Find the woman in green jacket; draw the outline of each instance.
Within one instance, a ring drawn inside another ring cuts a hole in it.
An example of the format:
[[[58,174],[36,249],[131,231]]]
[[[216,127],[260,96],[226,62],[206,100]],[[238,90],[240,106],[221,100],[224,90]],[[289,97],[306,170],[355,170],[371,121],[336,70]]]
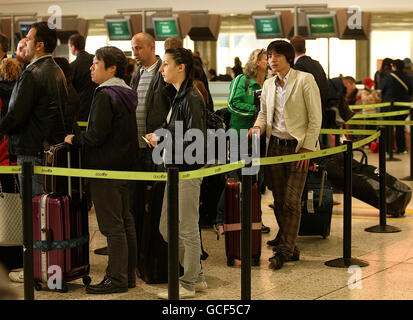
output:
[[[267,72],[267,57],[265,49],[255,49],[250,55],[248,61],[245,66],[244,74],[237,76],[231,83],[230,88],[230,92],[228,100],[228,109],[231,113],[230,128],[235,129],[239,135],[241,129],[249,130],[253,125],[258,111],[254,99],[254,92],[261,89],[266,78]]]
[[[253,125],[259,110],[257,104],[259,107],[259,102],[255,101],[254,93],[262,88],[262,87],[267,75],[267,55],[265,49],[255,49],[250,55],[248,61],[245,66],[244,74],[237,76],[231,83],[230,88],[230,92],[228,100],[228,109],[231,114],[229,129],[235,129],[239,137],[241,129],[249,130]],[[222,192],[217,208],[216,226],[218,234],[223,234],[224,213],[225,201],[225,192]],[[263,224],[262,229],[263,232],[267,233],[271,230]],[[239,175],[235,172],[231,172],[228,176],[235,177]]]

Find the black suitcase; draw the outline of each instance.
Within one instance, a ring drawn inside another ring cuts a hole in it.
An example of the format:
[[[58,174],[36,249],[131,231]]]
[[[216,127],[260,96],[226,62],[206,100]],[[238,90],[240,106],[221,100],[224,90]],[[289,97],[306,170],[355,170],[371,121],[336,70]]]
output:
[[[360,149],[355,149],[363,154],[360,162],[354,159],[352,162],[352,196],[367,203],[372,206],[379,209],[380,201],[379,168],[368,164],[366,153]],[[385,192],[386,196],[387,213],[395,217],[403,216],[412,196],[412,189],[406,184],[386,172],[386,188]],[[339,154],[324,158],[320,158],[317,162],[326,167],[331,184],[335,190],[343,190],[344,176],[344,161],[343,154]]]
[[[329,237],[333,206],[333,190],[330,183],[327,178],[327,171],[323,170],[320,172],[313,172],[309,171],[302,197],[302,213],[299,232],[299,236],[320,235],[324,238]]]
[[[151,185],[147,185],[146,191],[142,189],[142,195],[141,200],[144,205],[140,205],[140,213],[137,218],[136,224],[137,240],[138,244],[137,249],[138,253],[137,264],[137,275],[148,284],[168,283],[168,244],[164,241],[159,229],[165,186],[165,182],[156,182]],[[180,267],[180,274],[183,275],[183,269]],[[145,184],[141,182],[142,188]]]

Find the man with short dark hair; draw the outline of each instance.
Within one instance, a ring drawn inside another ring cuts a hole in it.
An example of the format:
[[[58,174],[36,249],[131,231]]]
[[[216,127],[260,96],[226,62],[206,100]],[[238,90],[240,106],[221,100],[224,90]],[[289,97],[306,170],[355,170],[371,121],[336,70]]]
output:
[[[8,147],[11,154],[17,155],[17,162],[19,166],[26,162],[30,162],[34,165],[42,165],[42,158],[44,150],[49,146],[61,142],[65,135],[64,111],[68,96],[66,80],[62,71],[53,60],[52,54],[57,44],[57,33],[55,29],[49,29],[47,22],[39,22],[32,25],[27,36],[26,56],[31,62],[19,77],[14,88],[9,105],[9,110],[5,117],[0,121],[0,134],[8,134],[9,138]],[[44,193],[41,175],[33,175],[33,195]]]
[[[72,83],[78,94],[80,99],[80,103],[77,116],[77,121],[87,121],[88,119],[94,92],[97,86],[91,79],[90,74],[90,68],[93,62],[93,55],[92,55],[85,51],[85,38],[79,34],[74,34],[68,39],[69,48],[72,54],[76,56],[76,60],[71,63],[72,73]]]
[[[298,153],[306,153],[320,149],[318,140],[322,119],[320,94],[316,82],[311,74],[292,69],[295,54],[292,45],[286,41],[278,40],[270,43],[267,49],[268,64],[277,75],[264,82],[261,98],[261,108],[254,126],[249,132],[250,137],[253,131],[257,130],[259,134],[265,131],[267,139],[267,156],[272,157]],[[274,212],[279,228],[277,236],[274,240],[276,252],[270,260],[272,269],[280,269],[286,261],[299,260],[299,251],[295,244],[299,229],[301,214],[301,199],[307,175],[309,160],[300,160],[302,161],[267,166],[265,174],[270,184],[274,199]]]
[[[9,39],[4,33],[0,33],[0,61],[5,58],[7,58],[7,54],[9,46]]]
[[[108,46],[97,50],[91,68],[91,79],[100,86],[96,90],[92,104],[86,133],[78,135],[67,135],[64,142],[77,146],[81,146],[85,151],[85,167],[91,169],[116,170],[132,170],[136,161],[137,145],[136,135],[137,131],[135,112],[137,104],[137,93],[125,84],[123,78],[127,64],[127,58],[119,48]],[[104,279],[98,285],[90,285],[86,287],[86,292],[90,294],[104,294],[125,292],[136,286],[135,270],[137,259],[137,246],[135,228],[133,218],[129,210],[128,182],[124,180],[89,179],[91,196],[94,202],[99,229],[103,235],[107,236],[109,258]]]
[[[320,92],[320,94],[323,110],[326,108],[326,104],[329,92],[328,81],[327,77],[323,68],[319,62],[306,55],[306,48],[305,39],[300,36],[294,36],[290,41],[290,42],[294,48],[295,54],[294,69],[305,72],[311,73],[314,77]]]

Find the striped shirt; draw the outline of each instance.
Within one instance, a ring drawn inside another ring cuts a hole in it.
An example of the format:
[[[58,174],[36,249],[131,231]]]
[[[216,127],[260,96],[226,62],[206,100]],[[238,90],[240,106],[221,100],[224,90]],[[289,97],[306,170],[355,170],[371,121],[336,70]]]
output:
[[[158,61],[150,67],[146,69],[142,68],[140,70],[141,75],[137,89],[138,101],[138,105],[136,110],[136,114],[138,134],[138,140],[140,148],[146,148],[147,144],[141,137],[147,134],[146,129],[147,107],[145,104],[146,102],[146,97],[150,84],[152,81]]]

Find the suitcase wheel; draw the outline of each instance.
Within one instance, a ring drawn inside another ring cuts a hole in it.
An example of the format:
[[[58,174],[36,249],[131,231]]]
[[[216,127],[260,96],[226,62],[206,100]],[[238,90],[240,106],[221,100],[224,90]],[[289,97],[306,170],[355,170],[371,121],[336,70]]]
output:
[[[42,283],[38,281],[35,281],[34,286],[35,290],[37,291],[41,291],[42,289]]]
[[[253,257],[252,265],[255,266],[260,266],[260,259],[259,257],[255,257],[254,259]]]
[[[91,278],[88,276],[84,276],[82,279],[84,285],[87,286],[91,283]]]
[[[234,266],[234,259],[232,258],[227,258],[227,266]]]

